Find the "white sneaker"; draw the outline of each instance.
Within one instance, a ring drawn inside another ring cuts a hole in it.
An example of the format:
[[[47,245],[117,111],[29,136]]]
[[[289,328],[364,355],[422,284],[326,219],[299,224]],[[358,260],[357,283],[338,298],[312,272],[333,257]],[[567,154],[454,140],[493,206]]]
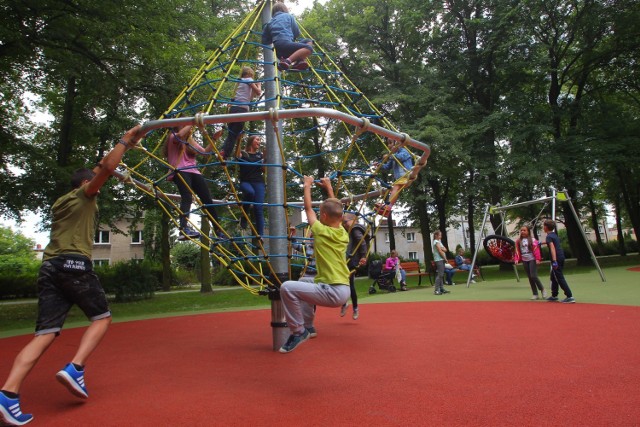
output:
[[[476,283],[476,280],[475,279],[471,279],[471,283]]]
[[[539,298],[539,296],[538,295],[534,295],[529,299],[534,300],[538,300]]]
[[[356,307],[353,311],[353,320],[357,320],[359,316],[359,309],[357,308]]]
[[[347,309],[349,305],[349,303],[347,302],[341,307],[340,316],[340,317],[344,317],[346,315]]]
[[[545,288],[542,292],[542,298],[545,299],[546,299],[548,295],[547,294],[546,290]]]

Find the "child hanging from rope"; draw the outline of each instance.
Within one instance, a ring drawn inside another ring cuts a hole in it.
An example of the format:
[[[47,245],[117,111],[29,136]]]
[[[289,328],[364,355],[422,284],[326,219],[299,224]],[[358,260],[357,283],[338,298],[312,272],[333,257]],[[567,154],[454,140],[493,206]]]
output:
[[[229,110],[230,114],[249,112],[250,108],[249,103],[261,94],[261,83],[254,81],[255,73],[251,67],[243,66],[241,72],[240,81],[237,85],[233,101],[234,103]],[[223,159],[234,155],[236,143],[239,139],[241,134],[244,130],[245,122],[241,121],[228,123],[228,133],[222,149],[220,153]]]
[[[395,153],[391,155],[389,160],[380,167],[384,170],[393,169],[393,176],[395,181],[387,199],[384,204],[376,203],[374,208],[378,214],[386,218],[391,212],[394,204],[399,196],[400,192],[408,183],[408,177],[406,176],[413,166],[413,159],[411,153],[403,147],[400,147]],[[398,142],[387,139],[386,143],[389,149],[392,149]]]
[[[299,43],[295,41],[300,35],[300,31],[297,23],[294,17],[289,12],[285,4],[281,2],[276,2],[272,8],[272,19],[263,27],[262,44],[267,45],[273,44],[279,60],[277,68],[281,71],[285,71],[289,69],[301,70],[306,70],[309,66],[306,60],[313,52],[313,41],[308,39],[301,39]]]
[[[196,155],[210,153],[214,150],[210,144],[206,149],[199,145],[192,137],[192,126],[185,126],[175,128],[171,131],[163,148],[168,161],[176,171],[170,178],[175,182],[181,196],[180,209],[182,213],[179,222],[181,233],[179,240],[191,239],[200,237],[200,233],[188,226],[188,213],[191,209],[194,193],[198,196],[203,206],[213,220],[213,227],[218,237],[224,237],[218,223],[218,218],[208,186],[197,165]],[[213,136],[214,141],[221,137],[222,129]]]
[[[303,189],[304,199],[304,209],[314,237],[315,253],[317,269],[315,283],[300,281],[285,281],[280,288],[280,293],[286,321],[291,333],[289,338],[279,351],[284,354],[293,351],[296,347],[310,338],[318,336],[313,324],[315,318],[314,305],[330,307],[338,307],[343,305],[347,300],[350,294],[349,281],[349,272],[345,256],[349,239],[347,231],[342,227],[343,209],[342,203],[337,199],[333,197],[333,191],[329,178],[321,178],[319,185],[326,190],[329,197],[320,206],[319,216],[312,208],[311,189],[314,179],[309,176],[305,176]]]

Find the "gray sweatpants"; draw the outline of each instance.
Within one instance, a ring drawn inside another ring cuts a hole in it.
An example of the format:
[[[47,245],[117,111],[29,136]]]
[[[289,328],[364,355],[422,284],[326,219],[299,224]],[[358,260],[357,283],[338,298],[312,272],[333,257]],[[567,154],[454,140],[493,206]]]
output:
[[[297,335],[303,333],[305,328],[312,327],[315,315],[314,310],[314,305],[330,307],[340,307],[348,300],[350,293],[350,289],[348,284],[342,285],[331,285],[320,283],[311,283],[303,281],[285,281],[280,288],[280,293],[286,320],[289,328],[292,334]]]

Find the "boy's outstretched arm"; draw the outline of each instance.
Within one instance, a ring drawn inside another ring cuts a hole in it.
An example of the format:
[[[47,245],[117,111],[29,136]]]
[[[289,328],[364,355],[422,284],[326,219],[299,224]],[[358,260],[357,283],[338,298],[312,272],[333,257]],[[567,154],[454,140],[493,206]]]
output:
[[[317,217],[315,212],[312,207],[311,191],[311,187],[314,181],[313,177],[308,176],[304,176],[303,187],[303,196],[305,212],[307,217],[307,221],[310,226],[317,221]]]
[[[125,134],[112,150],[107,154],[93,170],[95,176],[84,188],[85,195],[91,197],[97,194],[101,188],[111,175],[120,162],[125,152],[129,149],[135,147],[144,135],[138,132],[142,125],[137,125],[125,133]]]

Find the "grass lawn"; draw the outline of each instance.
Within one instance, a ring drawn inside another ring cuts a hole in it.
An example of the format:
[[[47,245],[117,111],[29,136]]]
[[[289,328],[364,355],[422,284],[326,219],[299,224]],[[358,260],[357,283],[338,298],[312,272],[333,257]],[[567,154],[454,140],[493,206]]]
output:
[[[520,282],[516,281],[513,271],[501,272],[496,266],[483,267],[484,280],[466,287],[466,276],[454,276],[454,280],[459,284],[447,287],[451,294],[434,296],[428,277],[423,277],[422,286],[418,287],[416,278],[408,279],[409,291],[390,293],[378,290],[376,294],[370,295],[367,291],[373,280],[367,278],[357,278],[356,283],[359,299],[362,304],[392,302],[433,301],[520,301],[530,303],[548,303],[540,301],[529,301],[531,291],[525,275],[520,268]],[[235,289],[223,288],[207,294],[202,294],[196,290],[165,293],[159,291],[152,299],[111,305],[114,322],[212,312],[233,311],[245,309],[270,308],[270,302],[267,297],[253,295],[239,287]],[[640,272],[629,271],[628,267],[640,265],[640,257],[631,256],[624,259],[601,263],[607,282],[602,282],[596,268],[573,267],[568,263],[565,275],[578,303],[640,305]],[[32,333],[38,305],[31,301],[20,302],[0,303],[0,338]],[[69,314],[64,328],[84,326],[88,323],[81,312],[75,306]],[[548,265],[538,268],[543,285],[548,286]]]

